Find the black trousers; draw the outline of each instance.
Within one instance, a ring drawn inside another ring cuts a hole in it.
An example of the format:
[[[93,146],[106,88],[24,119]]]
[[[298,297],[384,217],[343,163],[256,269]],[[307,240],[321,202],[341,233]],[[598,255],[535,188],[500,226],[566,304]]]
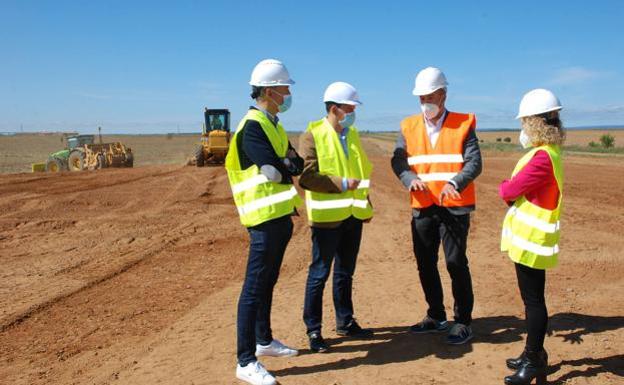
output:
[[[438,251],[441,243],[444,250],[446,266],[452,281],[452,289],[454,300],[454,320],[465,325],[470,325],[474,301],[471,278],[466,253],[467,238],[470,224],[470,214],[458,215],[453,215],[446,208],[433,205],[420,211],[418,217],[413,217],[411,225],[412,229],[413,245],[418,267],[421,284],[429,307],[427,313],[431,317],[440,321],[447,319],[444,307],[442,286],[438,269]]]
[[[527,331],[526,351],[542,351],[548,324],[548,316],[545,301],[545,270],[536,269],[516,263],[515,265],[519,288],[523,302],[525,306],[525,319]]]

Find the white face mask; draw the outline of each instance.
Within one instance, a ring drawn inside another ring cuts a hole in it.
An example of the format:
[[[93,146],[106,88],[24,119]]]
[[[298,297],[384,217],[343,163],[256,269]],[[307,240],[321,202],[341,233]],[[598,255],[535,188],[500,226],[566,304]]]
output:
[[[526,149],[532,146],[532,144],[530,138],[523,129],[522,129],[519,136],[519,141],[523,148]]]
[[[421,109],[424,115],[427,119],[432,119],[437,116],[440,111],[440,107],[436,104],[430,103],[423,103],[425,104],[421,104]]]

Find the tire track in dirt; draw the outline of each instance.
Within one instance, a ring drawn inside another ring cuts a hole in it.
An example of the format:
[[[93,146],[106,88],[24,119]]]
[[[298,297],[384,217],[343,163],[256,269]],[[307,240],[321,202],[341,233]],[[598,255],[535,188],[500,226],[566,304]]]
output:
[[[24,311],[4,319],[0,319],[0,333],[4,332],[18,324],[22,323],[25,319],[30,318],[53,305],[59,302],[90,288],[113,278],[125,272],[146,259],[164,250],[166,246],[163,246],[140,255],[125,262],[117,269],[113,270],[94,280],[87,282],[83,285],[70,291],[61,293],[43,302],[35,304]],[[71,271],[84,266],[90,262],[84,262],[69,269],[62,273],[72,272]]]
[[[49,301],[37,305],[9,325],[4,325],[0,337],[4,341],[10,335],[30,335],[35,336],[43,334],[41,320],[64,316],[62,309],[71,309],[70,303],[79,303],[78,308],[86,306],[80,300],[89,297],[88,302],[97,307],[106,307],[98,297],[108,298],[120,287],[115,287],[111,294],[103,294],[110,290],[112,282],[125,282],[124,286],[133,286],[125,276],[145,276],[145,270],[158,270],[170,261],[164,262],[170,255],[190,254],[180,258],[191,258],[194,262],[190,268],[196,269],[205,265],[205,252],[221,254],[226,246],[221,245],[237,238],[236,232],[218,230],[224,226],[229,227],[235,218],[227,218],[235,213],[230,206],[216,206],[210,209],[204,193],[223,188],[215,184],[214,179],[224,179],[223,170],[197,170],[188,168],[181,171],[170,180],[166,177],[141,187],[148,190],[164,183],[170,183],[164,194],[159,194],[161,199],[151,201],[147,208],[143,206],[142,211],[150,216],[162,213],[173,219],[172,212],[189,211],[189,218],[179,217],[179,225],[162,228],[162,233],[153,235],[162,245],[127,261],[123,266],[93,280],[73,292],[60,295]],[[31,339],[32,346],[57,346],[58,366],[68,361],[81,360],[85,354],[106,350],[115,343],[102,344],[100,348],[74,346],[66,341],[60,344],[52,339],[46,342]],[[218,270],[208,275],[206,282],[199,282],[195,279],[191,288],[184,287],[184,292],[192,292],[191,298],[196,298],[207,291],[216,290],[228,278],[220,272],[239,265],[236,271],[242,270],[242,264],[221,261],[216,264]],[[179,293],[171,295],[169,278],[174,274],[184,278],[188,273],[188,268],[176,266],[175,270],[168,271],[157,278],[152,276],[151,287],[159,280],[164,280],[165,291],[172,302],[171,308],[175,309]],[[39,373],[28,370],[20,374],[14,371],[11,375],[27,383],[48,382],[48,376],[58,372],[54,364]],[[64,275],[81,274],[90,264],[96,264],[107,256],[103,256],[64,270]],[[84,339],[107,339],[102,330],[108,329],[93,327],[80,333]],[[146,313],[139,310],[130,313],[130,317],[119,315],[124,324],[164,308],[157,302],[157,309]],[[166,325],[168,317],[163,317],[163,321],[145,321],[159,329]],[[154,330],[135,325],[135,332],[153,334]],[[126,298],[142,288],[126,287],[124,294]],[[40,347],[30,354],[37,356],[36,350],[46,350],[38,355],[49,356],[50,350]],[[3,351],[1,357],[8,357],[12,360],[8,351]],[[73,330],[83,330],[83,326],[77,325]],[[128,336],[140,340],[146,338]],[[110,315],[115,312],[109,307]],[[244,242],[242,237],[237,243]],[[122,307],[119,312],[127,311]],[[242,261],[240,256],[235,260]],[[7,346],[1,342],[0,346]]]

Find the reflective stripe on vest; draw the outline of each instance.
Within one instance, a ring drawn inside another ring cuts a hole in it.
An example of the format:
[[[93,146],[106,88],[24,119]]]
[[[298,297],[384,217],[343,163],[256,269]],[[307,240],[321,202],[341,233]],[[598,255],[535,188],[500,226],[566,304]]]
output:
[[[297,194],[296,188],[293,185],[289,190],[274,194],[263,198],[259,198],[255,200],[241,206],[237,207],[238,211],[241,216],[251,213],[260,209],[271,205],[275,205],[279,203],[292,200]]]
[[[237,194],[239,193],[255,187],[261,184],[268,183],[269,181],[267,177],[263,174],[259,174],[241,182],[231,186],[233,194]]]
[[[323,193],[306,190],[306,206],[308,218],[311,222],[337,222],[352,216],[363,220],[372,217],[373,212],[367,197],[370,186],[370,176],[372,167],[361,145],[358,132],[354,126],[349,127],[347,135],[347,144],[348,158],[346,155],[335,130],[326,119],[309,123],[307,130],[312,133],[314,138],[320,174],[338,176],[344,178],[353,178],[361,180],[356,190],[337,193]]]
[[[501,240],[501,251],[507,251],[509,256],[514,262],[538,269],[544,269],[556,266],[558,262],[560,230],[560,215],[562,196],[563,175],[561,165],[559,148],[555,146],[542,146],[533,149],[523,156],[515,167],[512,176],[517,174],[533,157],[537,151],[543,150],[547,152],[550,158],[560,194],[557,207],[553,210],[544,209],[528,201],[524,196],[517,199],[507,212],[504,219]]]
[[[448,181],[452,179],[453,177],[457,175],[457,173],[420,173],[422,174],[418,174],[418,176],[423,182],[442,181]]]
[[[448,112],[444,121],[435,146],[431,146],[422,114],[411,116],[401,121],[401,130],[406,143],[407,160],[411,169],[421,180],[427,184],[428,189],[424,191],[411,190],[410,194],[411,206],[418,209],[426,208],[434,204],[449,207],[469,206],[474,205],[476,200],[474,184],[470,183],[461,191],[459,199],[445,198],[443,202],[439,201],[440,194],[444,185],[462,170],[464,161],[463,154],[465,139],[476,126],[474,114],[463,114]]]
[[[264,175],[260,173],[260,169],[255,165],[243,170],[241,170],[237,139],[247,120],[253,120],[259,123],[278,157],[284,157],[288,147],[288,141],[285,131],[279,122],[276,128],[262,111],[250,109],[240,123],[230,142],[230,147],[227,155],[225,164],[234,199],[239,215],[242,224],[247,227],[254,226],[272,219],[278,218],[292,213],[295,207],[303,203],[293,184],[283,184],[272,182]]]
[[[555,223],[550,223],[532,215],[521,211],[515,205],[509,208],[507,215],[514,217],[518,220],[529,226],[534,227],[546,233],[554,233],[559,230],[560,226],[560,221],[557,220]]]
[[[559,248],[558,243],[551,247],[544,246],[537,243],[532,242],[518,236],[515,236],[510,228],[503,228],[503,237],[508,239],[511,243],[513,245],[519,248],[540,256],[551,257],[559,253]]]
[[[434,154],[432,155],[424,155],[410,156],[408,159],[408,163],[411,167],[411,165],[421,164],[444,163],[463,163],[463,154]]]

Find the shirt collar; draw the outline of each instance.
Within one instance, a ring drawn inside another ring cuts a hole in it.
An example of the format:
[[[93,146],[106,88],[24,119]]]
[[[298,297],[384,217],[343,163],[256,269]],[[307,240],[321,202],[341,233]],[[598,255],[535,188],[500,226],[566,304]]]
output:
[[[271,113],[266,110],[262,108],[257,105],[251,107],[254,108],[264,113],[267,118],[276,126],[278,125],[279,119],[278,117],[271,114]]]
[[[423,113],[423,117],[427,126],[433,128],[437,131],[441,130],[442,125],[445,119],[448,112],[446,109],[445,109],[442,115],[435,124],[430,120],[426,118]]]
[[[341,136],[345,136],[347,135],[349,131],[349,127],[343,127],[342,131],[338,134]],[[333,129],[333,127],[327,118],[326,116],[324,119],[327,124]]]

